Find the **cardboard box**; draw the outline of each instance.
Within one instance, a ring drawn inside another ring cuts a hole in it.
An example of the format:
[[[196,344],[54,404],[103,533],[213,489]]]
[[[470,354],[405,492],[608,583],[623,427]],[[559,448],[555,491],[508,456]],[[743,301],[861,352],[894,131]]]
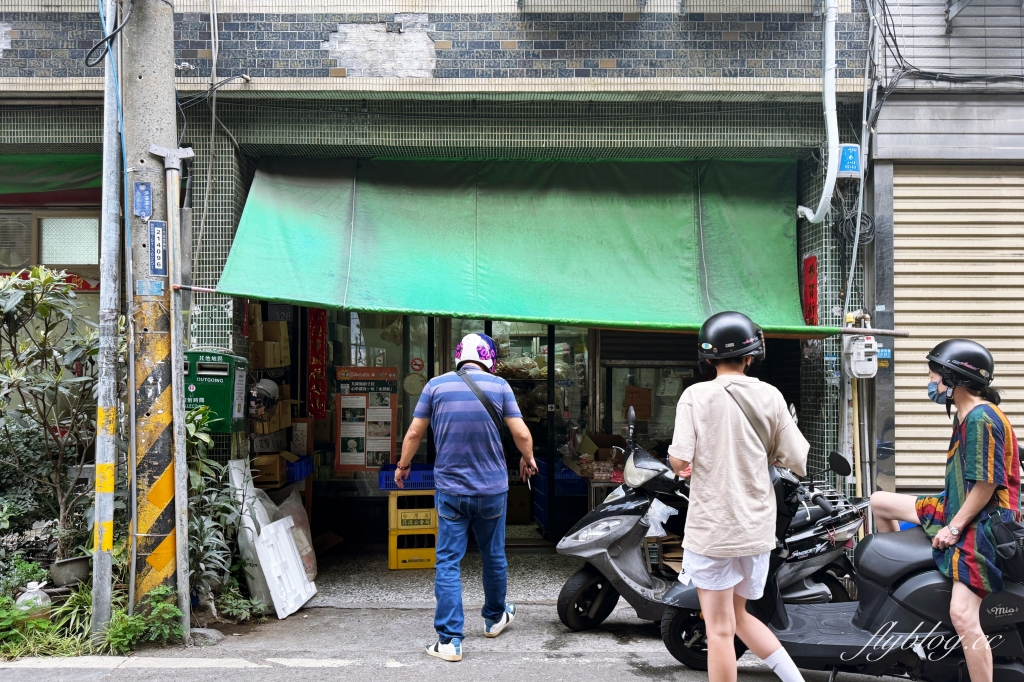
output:
[[[247,312],[247,318],[249,335],[248,337],[250,341],[264,341],[263,330],[262,311],[261,304],[257,303],[250,303]]]
[[[287,480],[286,465],[287,460],[278,454],[265,454],[253,458],[252,462],[254,486],[261,488],[275,488],[285,484]]]
[[[253,439],[253,448],[255,453],[260,454],[280,452],[288,447],[288,443],[287,434],[282,431],[276,431],[263,436],[258,436]]]
[[[291,406],[297,402],[289,400],[279,400],[270,419],[264,422],[253,421],[253,432],[258,436],[266,436],[290,427],[291,425]]]
[[[507,502],[507,524],[530,524],[532,520],[532,512],[531,491],[526,485],[510,485],[509,488]]]
[[[290,348],[287,322],[283,321],[269,321],[264,323],[262,328],[263,340],[280,343],[280,351],[282,360],[286,358],[290,359]]]
[[[625,449],[627,445],[625,439],[618,435],[596,434],[591,434],[583,438],[583,440],[577,450],[582,454],[588,454],[593,455],[596,461],[613,461],[613,453],[612,448],[615,446]]]
[[[290,358],[283,357],[281,353],[281,343],[272,341],[250,341],[250,366],[255,369],[265,369],[285,367],[290,363]]]

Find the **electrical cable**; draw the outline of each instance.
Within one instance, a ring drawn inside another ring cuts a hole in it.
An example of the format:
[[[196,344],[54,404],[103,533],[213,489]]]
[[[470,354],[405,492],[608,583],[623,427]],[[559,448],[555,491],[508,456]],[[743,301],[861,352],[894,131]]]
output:
[[[129,21],[132,15],[135,3],[135,0],[130,0],[127,11],[123,20],[119,25],[93,46],[85,56],[85,63],[87,67],[97,67],[109,53],[109,45],[116,37]],[[103,51],[95,60],[91,59],[94,52],[102,46]],[[105,28],[105,19],[103,23]]]

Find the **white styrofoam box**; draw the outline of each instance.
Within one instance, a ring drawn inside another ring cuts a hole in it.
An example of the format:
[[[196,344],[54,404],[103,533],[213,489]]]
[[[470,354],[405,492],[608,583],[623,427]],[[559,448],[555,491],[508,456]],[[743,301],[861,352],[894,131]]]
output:
[[[292,517],[288,516],[276,522],[263,526],[260,535],[255,541],[260,565],[263,569],[271,593],[278,618],[283,619],[295,612],[316,593],[315,584],[307,579],[305,572],[291,529],[294,525]]]

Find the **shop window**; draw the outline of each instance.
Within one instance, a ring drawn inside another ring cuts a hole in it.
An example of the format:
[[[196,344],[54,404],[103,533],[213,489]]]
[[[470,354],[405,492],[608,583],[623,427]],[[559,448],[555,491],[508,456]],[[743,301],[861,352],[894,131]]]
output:
[[[670,441],[673,435],[676,406],[684,389],[699,379],[694,367],[635,367],[609,367],[611,380],[610,415],[610,433],[627,436],[627,409],[632,405],[637,413],[637,432],[650,441]]]
[[[41,247],[41,262],[47,265],[99,265],[99,217],[44,217],[40,219]]]

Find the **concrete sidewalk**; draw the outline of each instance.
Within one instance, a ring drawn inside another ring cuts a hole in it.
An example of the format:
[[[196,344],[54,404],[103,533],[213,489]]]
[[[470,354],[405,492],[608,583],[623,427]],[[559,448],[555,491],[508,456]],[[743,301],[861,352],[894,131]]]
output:
[[[90,682],[94,681],[135,682],[140,679],[179,680],[197,682],[286,682],[334,680],[405,682],[463,682],[514,678],[516,682],[606,682],[635,679],[704,681],[706,674],[689,670],[675,661],[663,647],[657,625],[638,620],[630,608],[620,606],[601,629],[586,633],[571,633],[559,623],[554,605],[523,606],[514,624],[496,640],[482,636],[483,623],[476,608],[468,607],[463,662],[449,663],[428,657],[422,649],[434,640],[432,610],[417,608],[345,608],[327,607],[306,609],[283,621],[273,620],[253,626],[225,627],[226,640],[210,648],[150,648],[130,658],[32,659],[0,665],[0,677],[6,682]],[[757,659],[749,655],[741,661],[741,680],[767,682],[777,679]],[[827,674],[808,673],[807,682],[825,682]],[[867,678],[843,675],[842,682],[867,682]]]

